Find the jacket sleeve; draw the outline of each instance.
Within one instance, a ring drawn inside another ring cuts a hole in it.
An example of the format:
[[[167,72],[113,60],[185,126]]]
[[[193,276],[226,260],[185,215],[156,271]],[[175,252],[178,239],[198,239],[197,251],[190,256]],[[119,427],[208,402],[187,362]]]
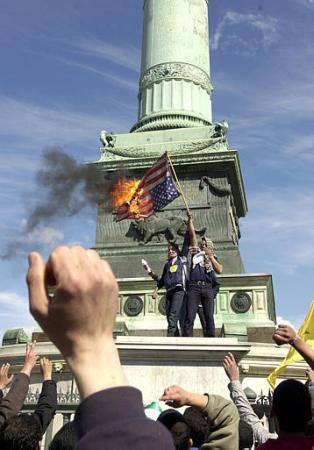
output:
[[[211,272],[212,282],[212,286],[213,298],[215,299],[219,291],[220,287],[220,282],[218,280],[214,271]]]
[[[123,386],[107,389],[93,394],[85,399],[79,406],[76,413],[74,424],[78,438],[76,446],[76,450],[102,450],[106,448],[113,450],[174,450],[172,439],[168,430],[160,423],[149,419],[145,416],[141,392],[134,388],[129,386]]]
[[[56,384],[54,380],[48,380],[43,382],[42,386],[42,390],[39,398],[37,404],[34,414],[38,420],[41,426],[42,434],[44,434],[56,411],[57,407],[57,391]]]
[[[228,384],[228,388],[230,392],[230,396],[238,410],[239,416],[243,420],[251,426],[253,431],[254,441],[259,445],[265,442],[269,439],[277,439],[277,433],[269,433],[264,426],[252,408],[244,392],[240,381],[233,381]]]
[[[183,247],[182,245],[181,255],[185,257],[187,257],[189,252],[190,240],[190,235],[188,231],[189,230],[187,230],[184,236]]]
[[[203,413],[208,422],[210,430],[209,440],[201,446],[201,450],[211,449],[220,450],[225,450],[238,449],[239,441],[238,422],[239,424],[239,415],[235,406],[232,402],[219,395],[208,395],[208,402],[206,407],[203,411]]]
[[[164,279],[166,272],[167,268],[167,264],[165,264],[161,277],[158,277],[156,281],[157,281],[157,286],[159,289],[163,287],[164,285]]]
[[[15,377],[13,381],[12,385],[7,395],[1,400],[0,407],[0,424],[2,424],[9,418],[19,413],[22,408],[28,391],[29,385],[29,376],[23,373],[18,373]]]
[[[4,395],[3,396],[3,392],[4,391],[0,390],[0,403],[2,399]]]

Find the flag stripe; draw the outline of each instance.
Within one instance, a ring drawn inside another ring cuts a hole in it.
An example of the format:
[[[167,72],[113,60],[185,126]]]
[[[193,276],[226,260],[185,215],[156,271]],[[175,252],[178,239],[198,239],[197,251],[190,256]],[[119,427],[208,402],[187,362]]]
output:
[[[136,219],[148,217],[156,211],[160,211],[162,209],[180,195],[172,178],[169,166],[167,154],[166,153],[154,163],[151,168],[147,170],[139,184],[133,197],[129,204],[125,203],[118,208],[117,211],[116,222],[125,219]],[[130,208],[134,209],[136,205],[138,212],[136,213],[130,211]]]
[[[142,188],[145,192],[148,191],[150,191],[159,184],[163,182],[165,180],[168,173],[167,169],[163,174],[159,175],[158,174],[155,178],[151,179],[149,183],[144,185]]]
[[[156,161],[153,165],[144,175],[138,187],[139,188],[141,188],[151,180],[151,178],[155,178],[156,174],[161,174],[165,172],[168,168],[168,160],[167,158],[164,154],[163,157]]]

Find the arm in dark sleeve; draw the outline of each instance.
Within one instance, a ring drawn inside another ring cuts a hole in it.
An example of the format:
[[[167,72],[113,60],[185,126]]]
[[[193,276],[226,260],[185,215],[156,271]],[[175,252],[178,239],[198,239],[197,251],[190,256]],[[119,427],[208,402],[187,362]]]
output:
[[[184,236],[184,239],[182,248],[181,255],[187,257],[188,255],[190,244],[190,235],[188,230],[187,230]]]
[[[37,404],[34,414],[38,420],[41,426],[42,434],[44,434],[56,411],[57,407],[57,391],[56,384],[54,380],[45,380],[42,385],[42,390],[39,398]]]
[[[214,300],[215,299],[218,293],[220,288],[220,284],[218,280],[214,271],[212,271],[211,274],[212,282],[211,280],[212,286],[212,290]]]
[[[157,281],[157,285],[158,289],[162,288],[164,285],[164,278],[166,273],[167,267],[166,263],[163,269],[163,272],[160,278],[159,276],[156,281]]]
[[[12,385],[7,395],[1,400],[0,407],[0,424],[2,424],[9,418],[13,416],[17,415],[22,408],[28,391],[29,385],[29,376],[23,373],[18,373],[15,377],[13,381]]]
[[[76,445],[76,450],[101,450],[105,447],[111,450],[174,450],[171,436],[169,432],[161,423],[150,420],[145,416],[141,392],[133,387],[123,386],[100,391],[86,398],[79,406],[76,413],[74,424],[79,441]]]
[[[1,401],[4,395],[3,396],[3,392],[4,391],[0,390],[0,401]]]

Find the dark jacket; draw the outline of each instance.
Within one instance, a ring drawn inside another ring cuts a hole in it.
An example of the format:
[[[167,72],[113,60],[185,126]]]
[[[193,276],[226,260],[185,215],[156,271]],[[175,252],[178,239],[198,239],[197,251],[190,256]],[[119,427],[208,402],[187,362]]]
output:
[[[174,450],[171,436],[168,430],[161,424],[147,418],[144,412],[141,392],[133,387],[123,386],[104,390],[96,393],[86,398],[78,407],[75,418],[74,423],[79,440],[76,446],[76,450],[101,450],[105,449],[116,450]]]
[[[13,382],[10,389],[8,393],[4,398],[1,398],[0,405],[0,426],[7,420],[11,417],[19,413],[22,408],[28,391],[29,385],[29,376],[23,373],[18,373],[14,378]],[[1,390],[2,396],[3,397],[3,394]]]
[[[57,408],[57,393],[56,382],[53,380],[48,380],[43,382],[40,396],[38,400],[36,408],[34,412],[34,415],[39,422],[42,430],[42,435],[44,434],[51,421],[52,420]]]
[[[164,266],[163,271],[161,277],[155,276],[154,278],[157,283],[157,287],[160,288],[164,287],[168,290],[173,288],[177,285],[181,285],[184,289],[187,281],[188,276],[187,263],[187,257],[189,249],[189,244],[190,240],[188,231],[186,232],[184,238],[182,249],[174,264],[172,264],[172,260],[169,258]],[[175,271],[171,270],[171,266],[175,268]]]
[[[176,260],[173,264],[171,259],[168,260],[164,267],[163,272],[161,277],[157,279],[157,288],[161,288],[165,285],[166,290],[173,289],[177,285],[181,285],[184,289],[187,277],[187,261],[186,257],[178,256]],[[172,270],[174,267],[175,271]]]

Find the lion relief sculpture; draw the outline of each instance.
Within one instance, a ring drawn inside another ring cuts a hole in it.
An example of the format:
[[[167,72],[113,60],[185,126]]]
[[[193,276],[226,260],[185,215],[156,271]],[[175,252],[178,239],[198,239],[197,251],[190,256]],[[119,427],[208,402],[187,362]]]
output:
[[[136,230],[138,237],[139,242],[145,243],[145,244],[152,240],[153,237],[157,237],[158,242],[161,242],[162,235],[169,242],[176,242],[179,236],[184,236],[187,229],[187,221],[182,217],[178,216],[164,217],[159,217],[153,214],[153,216],[143,219],[132,221],[132,227]],[[200,230],[196,230],[196,233],[201,236],[205,234],[206,230],[206,226]]]

